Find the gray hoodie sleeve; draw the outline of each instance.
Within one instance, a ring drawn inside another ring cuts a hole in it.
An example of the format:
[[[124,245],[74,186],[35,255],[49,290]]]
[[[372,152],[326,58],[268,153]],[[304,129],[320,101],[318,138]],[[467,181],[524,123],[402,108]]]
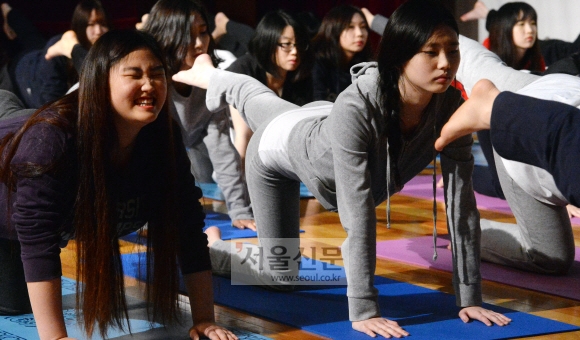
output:
[[[472,183],[472,174],[474,162],[471,152],[471,146],[473,142],[471,134],[457,140],[445,148],[441,153],[441,166],[445,189],[446,210],[448,230],[451,236],[451,240],[453,259],[453,282],[457,306],[464,307],[481,305],[482,301],[481,292],[480,260],[480,240],[481,236],[479,211],[477,209]]]
[[[370,123],[369,102],[365,97],[364,91],[357,91],[354,84],[339,95],[328,119],[331,126],[332,133],[330,137],[333,155],[337,203],[340,219],[344,229],[347,233],[347,237],[341,249],[345,266],[348,284],[347,293],[349,304],[349,317],[351,321],[358,321],[380,316],[377,290],[374,286],[374,275],[376,263],[376,217],[375,202],[371,190],[371,176],[368,165],[370,150],[373,144],[375,134]]]
[[[224,195],[229,215],[232,220],[245,219],[254,219],[246,184],[243,179],[240,156],[231,141],[229,130],[229,119],[227,109],[224,109],[217,112],[213,113],[210,121],[207,127],[207,136],[204,137],[204,141],[209,152],[209,156],[215,172],[217,182]]]

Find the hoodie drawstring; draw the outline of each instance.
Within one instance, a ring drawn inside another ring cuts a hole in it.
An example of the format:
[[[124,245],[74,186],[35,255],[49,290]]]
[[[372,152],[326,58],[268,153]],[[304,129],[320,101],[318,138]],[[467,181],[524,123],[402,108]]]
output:
[[[390,161],[390,152],[387,152],[387,229],[390,229],[391,206],[390,205],[390,176],[391,172]],[[388,144],[388,139],[387,142]]]
[[[437,179],[436,176],[436,165],[437,151],[433,146],[433,171],[432,175],[433,187],[433,245],[434,251],[433,258],[434,262],[438,258],[437,247],[437,213],[436,190]],[[391,165],[390,153],[388,149],[387,156],[387,207],[386,211],[387,217],[387,229],[390,229],[391,226],[390,221],[391,217],[390,194]],[[437,125],[435,122],[434,127],[434,140],[438,139],[437,138]],[[388,137],[387,139],[387,146],[388,144]]]
[[[436,191],[436,182],[437,184],[436,175],[436,164],[437,150],[433,147],[433,245],[434,249],[433,260],[436,261],[438,256],[437,251],[437,230],[436,226],[437,220],[437,214]],[[436,124],[434,124],[434,141],[437,137],[437,131]]]

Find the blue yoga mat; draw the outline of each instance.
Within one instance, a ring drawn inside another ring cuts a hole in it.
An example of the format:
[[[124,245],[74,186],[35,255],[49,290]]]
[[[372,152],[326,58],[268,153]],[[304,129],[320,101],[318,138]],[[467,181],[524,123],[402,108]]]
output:
[[[145,306],[145,302],[128,296],[127,298],[132,335],[126,330],[110,329],[108,333],[108,339],[126,340],[133,339],[145,340],[178,339],[186,339],[191,322],[191,318],[190,314],[184,315],[184,319],[181,325],[177,325],[169,329],[158,323],[148,321]],[[16,316],[0,316],[0,340],[35,340],[39,338],[34,318],[32,314],[25,314]],[[88,339],[77,323],[75,308],[76,281],[62,277],[63,310],[68,336],[77,339]],[[266,337],[240,329],[231,330],[241,339],[250,340],[267,340],[271,338]],[[100,335],[96,334],[92,339],[100,339]]]
[[[455,306],[455,296],[414,285],[376,276],[375,285],[379,292],[379,301],[383,317],[396,321],[410,333],[413,339],[504,339],[579,330],[579,327],[548,319],[496,306],[485,304],[484,307],[503,313],[513,320],[508,326],[501,327],[497,326],[488,327],[479,322],[463,323],[458,317],[459,308]],[[214,298],[216,303],[333,339],[369,340],[368,336],[353,330],[349,320],[345,286],[312,285],[308,286],[298,286],[295,291],[287,293],[275,292],[253,286],[241,285],[232,285],[231,279],[214,276]],[[135,264],[139,254],[123,255],[124,267],[128,275],[137,277]],[[301,271],[301,275],[313,277],[312,271]],[[343,267],[336,267],[341,271],[337,276],[344,275]]]
[[[225,199],[221,191],[216,183],[196,183],[201,188],[204,197],[216,200],[224,201]],[[315,197],[306,187],[303,183],[300,183],[300,198],[310,198]]]
[[[257,237],[257,232],[253,231],[249,229],[240,229],[232,226],[232,222],[228,215],[226,214],[215,212],[210,211],[206,211],[206,215],[205,222],[206,228],[210,226],[216,226],[221,230],[222,240],[228,240],[242,238],[250,238]],[[304,233],[304,230],[300,230],[300,233]]]
[[[249,229],[240,229],[232,226],[232,222],[228,215],[222,213],[207,211],[205,221],[206,228],[210,226],[217,226],[220,230],[222,235],[222,239],[226,240],[257,237],[257,233]],[[138,244],[146,245],[146,237],[140,237],[136,231],[120,238],[122,240]],[[300,230],[300,233],[304,233],[304,230]]]

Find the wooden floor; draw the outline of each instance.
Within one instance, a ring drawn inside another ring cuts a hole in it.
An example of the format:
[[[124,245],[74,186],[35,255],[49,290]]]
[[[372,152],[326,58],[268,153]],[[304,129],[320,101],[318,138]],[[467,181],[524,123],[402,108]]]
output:
[[[483,296],[484,302],[580,326],[580,302],[492,282],[483,281]],[[377,241],[390,240],[428,235],[432,235],[432,201],[413,198],[396,194],[391,201],[391,229],[386,228],[385,203],[377,207]],[[216,319],[221,325],[240,328],[275,339],[325,339],[319,336],[239,312],[226,307],[216,306]],[[376,274],[389,278],[452,294],[451,273],[425,269],[405,264],[378,259]],[[300,236],[305,239],[322,238],[345,238],[345,233],[340,224],[338,214],[325,211],[315,199],[301,200],[301,229],[306,231]],[[65,276],[73,277],[74,270],[71,259],[71,251],[75,244],[72,244],[63,251],[63,271]],[[513,216],[481,210],[481,217],[505,222],[514,221]],[[580,331],[536,337],[529,339],[580,339]],[[438,206],[438,233],[443,234],[447,233],[443,203]],[[224,204],[220,202],[204,199],[204,206],[209,210],[224,211]],[[576,246],[580,245],[580,227],[574,227],[574,235]],[[123,252],[138,251],[133,245],[125,245]],[[309,248],[311,244],[303,243],[304,248]]]

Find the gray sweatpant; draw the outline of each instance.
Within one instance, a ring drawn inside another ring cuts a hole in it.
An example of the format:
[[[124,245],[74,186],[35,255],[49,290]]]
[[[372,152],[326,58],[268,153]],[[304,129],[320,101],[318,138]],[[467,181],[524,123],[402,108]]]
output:
[[[299,257],[299,218],[300,182],[286,177],[264,166],[258,154],[258,147],[264,130],[270,121],[281,114],[299,107],[280,98],[270,91],[263,92],[258,95],[252,92],[252,84],[244,84],[245,89],[244,93],[240,94],[238,103],[230,103],[239,110],[242,116],[254,132],[247,149],[246,160],[246,178],[255,219],[258,228],[259,246],[237,243],[238,248],[233,248],[229,242],[218,241],[214,243],[210,249],[213,270],[215,274],[243,278],[246,283],[257,285],[263,285],[280,290],[292,289],[293,285],[289,281],[273,280],[274,275],[298,275],[298,261],[288,261],[288,266],[277,266],[271,267],[269,263],[260,260],[254,261],[248,259],[248,254],[255,254],[262,253],[264,260],[273,250],[278,253],[282,251],[280,246],[286,249],[292,258]],[[236,267],[242,262],[246,265]],[[264,88],[260,83],[255,85]]]
[[[506,265],[529,271],[547,274],[566,274],[574,260],[575,246],[570,221],[565,206],[559,206],[543,203],[527,193],[509,176],[501,159],[494,150],[496,167],[504,195],[516,219],[516,224],[498,222],[482,219],[481,256],[483,260]],[[456,77],[464,86],[469,95],[474,84],[481,79],[489,79],[501,90],[515,92],[538,79],[538,76],[515,70],[504,65],[498,57],[473,40],[460,37],[460,50],[462,60]]]

